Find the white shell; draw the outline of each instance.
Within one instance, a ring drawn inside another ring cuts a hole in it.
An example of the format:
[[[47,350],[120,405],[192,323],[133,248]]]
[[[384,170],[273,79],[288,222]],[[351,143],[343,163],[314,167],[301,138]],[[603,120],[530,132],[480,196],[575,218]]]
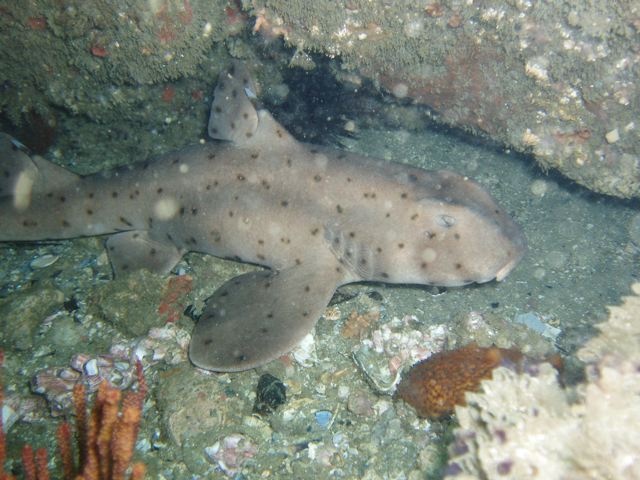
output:
[[[92,358],[84,364],[83,369],[85,374],[89,376],[93,376],[98,375],[99,371],[98,367],[98,363],[96,359]]]
[[[19,416],[17,412],[9,406],[3,403],[2,408],[2,417],[3,427],[4,433],[7,433],[15,422],[18,420]]]
[[[46,254],[34,259],[30,263],[30,267],[33,269],[42,269],[47,267],[55,263],[59,258],[59,256],[50,254]]]

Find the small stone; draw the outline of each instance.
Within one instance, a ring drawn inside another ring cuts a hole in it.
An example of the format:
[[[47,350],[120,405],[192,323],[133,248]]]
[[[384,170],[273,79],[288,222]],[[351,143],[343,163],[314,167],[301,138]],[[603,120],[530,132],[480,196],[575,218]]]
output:
[[[528,328],[549,339],[555,341],[562,330],[551,325],[546,321],[545,321],[541,315],[535,312],[527,312],[516,315],[513,321],[524,325]]]
[[[385,299],[384,298],[380,292],[374,290],[374,291],[367,292],[367,296],[371,299],[377,302],[381,302]]]
[[[350,391],[350,387],[346,385],[342,385],[338,387],[338,398],[343,399],[344,399],[348,398]]]
[[[451,28],[457,28],[461,26],[462,22],[462,16],[458,13],[454,13],[449,19],[447,23],[447,25]]]
[[[98,364],[96,359],[92,358],[84,364],[83,369],[85,374],[91,376],[93,376],[98,375],[99,371],[98,370]]]
[[[346,132],[351,134],[356,133],[357,129],[357,127],[354,121],[350,120],[346,121],[343,127]]]
[[[204,449],[205,456],[210,463],[217,464],[222,471],[230,477],[234,477],[238,472],[246,461],[255,456],[257,452],[257,447],[251,439],[239,433],[235,433],[225,437]]]
[[[19,415],[17,413],[13,408],[8,405],[3,404],[1,412],[2,418],[2,424],[3,430],[5,434],[9,431],[15,422],[19,419]]]
[[[305,367],[311,366],[317,362],[317,358],[313,333],[308,333],[302,340],[295,349],[290,352],[296,362]]]
[[[408,94],[409,93],[409,89],[407,85],[403,83],[399,83],[395,85],[394,85],[392,89],[392,92],[395,97],[399,99],[405,98]]]
[[[314,417],[315,416],[316,421],[320,427],[324,429],[328,427],[331,422],[332,418],[332,414],[330,411],[326,410],[321,410],[316,412],[315,411]]]
[[[540,179],[533,181],[530,187],[530,190],[533,195],[541,198],[545,196],[548,191],[548,183],[544,180]]]
[[[535,268],[533,272],[533,276],[538,280],[542,280],[546,275],[546,271],[544,268],[540,267],[536,268]]]
[[[525,65],[525,74],[530,77],[538,81],[545,83],[549,80],[548,71],[547,72],[548,60],[543,57],[537,57],[527,61]]]
[[[566,264],[567,260],[567,256],[564,252],[558,251],[550,251],[546,256],[546,263],[552,268],[557,269],[561,269]]]
[[[530,147],[538,145],[540,142],[540,138],[536,135],[529,129],[525,129],[527,130],[523,133],[522,140],[523,144]]]
[[[372,398],[364,392],[358,391],[350,395],[347,402],[347,410],[355,414],[355,415],[369,417],[375,415],[374,407],[374,403]]]
[[[278,407],[286,402],[286,386],[277,378],[271,374],[265,373],[259,379],[256,392],[256,400],[252,412],[265,416],[269,415],[275,411]]]
[[[606,141],[610,144],[616,143],[620,138],[618,129],[616,128],[606,133],[605,136]]]

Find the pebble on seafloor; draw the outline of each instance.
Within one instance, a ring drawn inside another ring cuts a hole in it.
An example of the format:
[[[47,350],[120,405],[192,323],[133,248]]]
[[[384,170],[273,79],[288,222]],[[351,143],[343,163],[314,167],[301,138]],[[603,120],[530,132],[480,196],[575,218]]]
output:
[[[333,413],[327,410],[320,410],[313,413],[317,424],[323,429],[327,429],[331,425],[333,418]]]
[[[455,405],[465,405],[465,392],[477,390],[482,380],[490,378],[494,368],[501,365],[510,364],[518,366],[522,362],[523,356],[519,350],[494,347],[484,348],[472,343],[455,350],[440,352],[412,366],[402,379],[396,391],[396,397],[400,398],[413,407],[420,417],[435,419],[453,413]]]
[[[562,331],[561,329],[554,326],[549,323],[549,319],[536,312],[517,313],[513,322],[521,324],[550,340],[555,342]]]

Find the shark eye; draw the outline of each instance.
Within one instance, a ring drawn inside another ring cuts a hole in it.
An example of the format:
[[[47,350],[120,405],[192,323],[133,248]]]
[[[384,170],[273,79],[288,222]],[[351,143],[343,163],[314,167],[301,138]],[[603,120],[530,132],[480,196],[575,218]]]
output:
[[[456,224],[456,220],[454,217],[444,214],[436,216],[436,223],[440,226],[444,227],[445,228],[449,228]]]

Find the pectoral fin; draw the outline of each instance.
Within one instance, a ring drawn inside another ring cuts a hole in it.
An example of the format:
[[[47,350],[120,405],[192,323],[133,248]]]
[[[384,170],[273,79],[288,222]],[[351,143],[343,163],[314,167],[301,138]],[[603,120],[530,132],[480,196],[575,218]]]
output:
[[[115,276],[139,269],[146,269],[155,273],[166,274],[178,263],[184,253],[172,244],[160,242],[150,238],[146,231],[133,230],[112,235],[106,242],[107,250]]]
[[[208,300],[204,311],[193,332],[189,353],[191,361],[198,367],[215,371],[241,371],[264,364],[291,350],[311,331],[324,310],[341,279],[341,274],[333,267],[310,268],[311,266],[295,266],[279,272],[267,271],[253,272],[236,277],[226,283]]]

